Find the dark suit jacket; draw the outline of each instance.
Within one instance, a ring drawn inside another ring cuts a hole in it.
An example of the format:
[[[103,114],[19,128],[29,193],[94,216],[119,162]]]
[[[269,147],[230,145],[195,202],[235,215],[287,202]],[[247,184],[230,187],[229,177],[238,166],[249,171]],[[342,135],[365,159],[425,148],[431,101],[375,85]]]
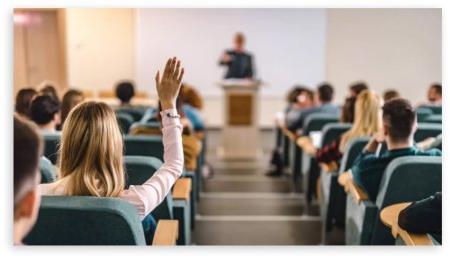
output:
[[[253,76],[253,71],[252,56],[249,54],[244,52],[240,53],[233,50],[229,50],[225,52],[233,58],[230,62],[224,62],[220,61],[220,65],[223,65],[228,67],[228,69],[225,75],[225,79],[234,78],[252,78]]]

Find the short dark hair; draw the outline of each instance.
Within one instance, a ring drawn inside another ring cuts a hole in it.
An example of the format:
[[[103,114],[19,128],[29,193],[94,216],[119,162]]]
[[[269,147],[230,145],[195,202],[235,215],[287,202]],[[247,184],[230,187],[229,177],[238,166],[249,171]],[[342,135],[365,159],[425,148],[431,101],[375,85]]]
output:
[[[36,123],[40,125],[46,124],[53,120],[55,114],[60,111],[60,102],[56,99],[49,95],[42,94],[36,97],[32,102],[30,107],[31,115],[31,119]]]
[[[400,95],[398,91],[391,89],[387,90],[383,93],[383,100],[386,102],[396,98],[400,97]]]
[[[368,90],[368,86],[365,82],[361,81],[359,81],[352,83],[350,86],[350,90],[355,93],[355,96],[360,95],[358,94],[365,90]]]
[[[78,104],[77,99],[77,98],[84,99],[84,96],[82,92],[78,90],[72,89],[70,89],[64,94],[61,105],[61,123],[62,125],[65,121],[70,111]]]
[[[334,93],[334,90],[331,84],[327,83],[322,83],[318,88],[318,96],[320,101],[323,102],[327,103],[332,101]]]
[[[346,123],[353,123],[354,121],[355,106],[357,97],[353,96],[349,96],[351,97],[346,98],[344,104],[342,108],[341,118],[341,122]]]
[[[41,94],[48,95],[59,101],[60,100],[58,96],[57,90],[56,90],[55,86],[54,86],[50,84],[46,84],[40,91]]]
[[[15,111],[21,115],[25,115],[26,117],[30,117],[30,105],[34,96],[37,95],[37,91],[35,89],[31,88],[26,88],[19,90],[19,91],[16,96],[15,107]]]
[[[401,98],[396,98],[387,102],[386,102],[382,108],[383,114],[383,123],[388,127],[390,136],[393,141],[405,141],[410,137],[413,132],[413,127],[415,123],[416,119],[416,113],[410,102],[408,100]]]
[[[135,94],[134,84],[132,82],[128,81],[120,81],[116,86],[115,93],[116,91],[116,97],[123,103],[129,103]]]
[[[14,115],[14,190],[14,207],[18,204],[23,197],[22,196],[34,186],[29,184],[37,180],[39,159],[42,153],[42,141],[33,124],[22,119]]]
[[[430,88],[434,89],[438,94],[442,96],[442,85],[438,83],[435,83],[431,85]]]

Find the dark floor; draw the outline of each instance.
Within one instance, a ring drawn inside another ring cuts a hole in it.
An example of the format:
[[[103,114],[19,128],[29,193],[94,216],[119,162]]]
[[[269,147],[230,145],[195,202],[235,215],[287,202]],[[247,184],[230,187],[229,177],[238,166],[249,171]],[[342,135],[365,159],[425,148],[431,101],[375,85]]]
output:
[[[208,162],[214,169],[214,176],[204,182],[204,188],[200,195],[200,199],[196,221],[196,228],[194,232],[194,244],[199,245],[316,245],[321,243],[321,225],[317,206],[313,206],[308,213],[305,212],[304,197],[302,193],[296,193],[290,177],[271,178],[264,175],[268,168],[269,152],[274,137],[266,132],[264,147],[266,151],[264,157],[259,160],[247,162],[243,161],[223,161],[218,159],[214,151],[216,147],[215,143],[209,144]],[[209,134],[208,139],[212,137],[217,140],[219,133]]]

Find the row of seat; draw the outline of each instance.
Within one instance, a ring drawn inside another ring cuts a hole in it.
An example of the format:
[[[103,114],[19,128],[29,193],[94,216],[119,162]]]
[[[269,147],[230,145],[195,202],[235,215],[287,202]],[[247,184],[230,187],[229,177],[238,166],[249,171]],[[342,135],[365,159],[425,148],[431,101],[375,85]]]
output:
[[[142,239],[136,238],[136,233],[140,233],[136,228],[142,229],[142,225],[127,219],[127,217],[137,217],[137,213],[133,210],[128,210],[129,206],[117,199],[110,200],[102,198],[94,202],[97,198],[87,197],[43,197],[41,209],[48,211],[41,214],[33,230],[26,241],[30,244],[78,244],[82,242],[86,244],[142,244]],[[187,245],[191,243],[191,232],[194,228],[195,216],[200,189],[200,169],[204,161],[204,149],[198,159],[198,169],[194,172],[184,171],[181,178],[176,182],[172,193],[168,194],[164,200],[151,214],[158,221],[170,226],[170,223],[163,220],[177,220],[177,245]],[[124,161],[127,174],[127,186],[141,184],[151,177],[162,164],[163,158],[162,136],[140,136],[124,135]],[[123,228],[127,225],[129,235],[120,236],[120,230],[108,232],[108,227],[115,228],[117,226],[108,223],[104,226],[95,220],[90,223],[81,222],[78,224],[91,224],[91,229],[99,229],[96,231],[105,231],[110,234],[98,238],[95,242],[85,238],[87,234],[76,231],[70,233],[70,237],[66,237],[61,239],[57,238],[61,233],[59,230],[69,228],[73,225],[64,222],[72,222],[72,218],[65,219],[60,216],[59,228],[47,225],[52,224],[55,214],[65,215],[63,211],[67,211],[68,215],[74,208],[80,214],[86,213],[84,217],[78,218],[83,221],[88,217],[96,217],[97,210],[104,210],[100,213],[109,213],[111,217],[117,217],[116,213],[121,215],[125,212],[134,216],[126,215],[121,224],[117,223],[118,227]],[[57,159],[60,134],[44,134],[45,145],[44,156],[40,163],[42,184],[56,180],[55,166]],[[41,229],[55,230],[55,232],[44,239],[41,235]],[[100,203],[104,204],[100,207],[96,207]],[[116,207],[119,211],[114,211]]]
[[[353,204],[346,206],[348,198],[342,187],[338,185],[337,180],[339,175],[349,169],[358,155],[370,139],[366,137],[354,139],[350,142],[341,162],[340,168],[335,168],[332,170],[324,170],[320,168],[305,146],[301,144],[301,138],[297,138],[295,134],[282,127],[278,127],[277,132],[277,145],[282,148],[284,157],[285,166],[289,168],[292,174],[295,185],[304,190],[306,197],[306,203],[309,207],[312,200],[313,194],[317,193],[322,221],[323,243],[327,243],[328,235],[334,226],[345,227],[347,244],[364,244],[379,243],[385,241],[391,244],[393,239],[386,238],[386,235],[380,238],[376,235],[372,237],[371,226],[361,225],[361,214],[365,210],[352,207]],[[303,135],[311,135],[312,132],[321,132],[322,137],[319,147],[327,145],[337,138],[351,127],[351,124],[339,123],[337,117],[321,114],[312,114],[306,120]],[[442,125],[438,123],[419,123],[418,129],[414,137],[416,141],[420,141],[430,137],[434,137],[442,133]],[[371,220],[378,219],[377,210],[373,210],[367,213],[367,223]],[[380,209],[391,204],[390,201],[378,204]],[[436,170],[435,172],[440,175],[441,169],[438,164],[431,170]],[[314,176],[319,176],[319,189],[314,183]],[[431,164],[435,163],[439,164],[440,158],[429,158],[432,160]],[[365,232],[362,231],[363,227],[368,227],[369,234],[365,236]],[[407,198],[411,198],[412,196],[399,195],[398,199]],[[419,160],[413,159],[413,161],[428,161],[428,158],[422,158]],[[417,193],[417,195],[423,198],[424,193]],[[354,221],[359,223],[355,228]],[[379,228],[386,230],[384,225]],[[383,181],[389,182],[389,178]],[[438,191],[435,187],[430,188]],[[413,191],[416,187],[411,187]],[[382,191],[379,195],[384,195]],[[437,147],[442,149],[442,146]]]

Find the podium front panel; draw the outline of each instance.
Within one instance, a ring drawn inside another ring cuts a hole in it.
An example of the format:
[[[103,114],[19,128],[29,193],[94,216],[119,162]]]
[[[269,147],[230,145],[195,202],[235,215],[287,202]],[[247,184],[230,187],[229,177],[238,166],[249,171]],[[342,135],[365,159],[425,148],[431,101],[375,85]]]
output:
[[[228,125],[236,126],[240,126],[251,125],[252,123],[253,96],[252,94],[230,94],[228,98],[229,98],[228,115]]]

